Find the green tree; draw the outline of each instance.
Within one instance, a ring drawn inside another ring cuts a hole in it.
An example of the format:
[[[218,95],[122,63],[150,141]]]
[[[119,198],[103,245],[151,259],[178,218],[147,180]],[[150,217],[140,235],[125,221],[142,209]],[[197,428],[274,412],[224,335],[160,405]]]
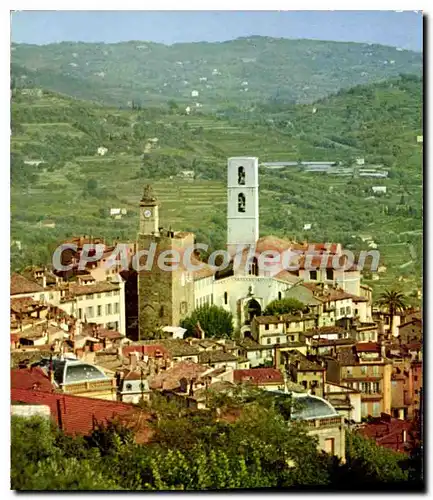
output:
[[[89,192],[93,192],[96,191],[97,187],[98,187],[98,183],[96,179],[92,178],[87,181],[87,189]]]
[[[403,469],[402,465],[406,459],[405,455],[377,445],[375,441],[364,437],[354,432],[346,431],[346,464],[339,471],[341,481],[343,481],[346,487],[361,487],[373,484],[388,483],[405,483],[409,478],[408,471]]]
[[[194,310],[190,316],[186,318],[181,322],[181,326],[187,329],[187,336],[197,336],[196,330],[198,323],[205,333],[206,337],[215,338],[232,338],[234,330],[233,327],[233,318],[231,313],[218,306],[206,304]]]
[[[390,332],[394,331],[393,330],[394,322],[394,317],[397,312],[406,310],[407,304],[407,299],[405,295],[399,290],[394,289],[392,290],[385,290],[380,296],[377,302],[378,305],[385,308],[389,314],[391,319],[390,326]]]
[[[289,297],[270,302],[263,312],[263,315],[268,316],[268,315],[289,314],[294,314],[305,309],[305,305],[300,301],[294,298]]]

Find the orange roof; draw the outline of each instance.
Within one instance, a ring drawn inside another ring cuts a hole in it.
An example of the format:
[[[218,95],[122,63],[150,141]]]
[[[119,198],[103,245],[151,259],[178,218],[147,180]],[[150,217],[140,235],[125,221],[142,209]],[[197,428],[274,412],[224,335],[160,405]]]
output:
[[[150,415],[131,404],[86,397],[52,393],[18,388],[11,388],[11,403],[20,403],[47,405],[50,409],[51,415],[62,430],[69,434],[88,435],[94,428],[96,423],[104,423],[116,418],[134,429],[137,442],[147,442],[152,432],[147,423]]]
[[[255,385],[278,384],[284,383],[283,377],[280,371],[274,368],[255,368],[251,369],[239,369],[233,371],[234,382],[239,383],[251,383]]]
[[[184,378],[188,380],[198,379],[202,373],[206,371],[208,367],[196,363],[188,362],[182,362],[175,365],[171,368],[165,371],[161,372],[153,378],[150,383],[150,387],[154,389],[161,389],[170,390],[177,389],[180,384],[180,380]]]
[[[54,388],[49,379],[46,373],[39,367],[35,367],[27,369],[11,369],[11,389],[29,389],[42,391],[47,392],[51,392]]]
[[[32,293],[43,292],[43,287],[37,283],[28,279],[21,275],[17,273],[13,273],[11,276],[10,285],[10,295],[15,295],[27,293]]]

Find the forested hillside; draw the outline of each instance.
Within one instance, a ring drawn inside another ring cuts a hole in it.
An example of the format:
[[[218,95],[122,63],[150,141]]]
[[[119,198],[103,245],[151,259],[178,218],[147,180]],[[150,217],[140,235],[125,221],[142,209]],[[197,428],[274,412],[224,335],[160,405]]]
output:
[[[156,43],[135,41],[114,44],[65,42],[41,46],[21,44],[12,44],[12,74],[18,86],[34,85],[73,96],[119,106],[146,105],[171,99],[186,105],[195,106],[198,102],[205,111],[229,105],[237,106],[270,99],[279,102],[312,102],[340,89],[397,76],[401,73],[422,74],[422,54],[393,47],[368,44],[307,40],[293,40],[254,36],[225,42],[211,43],[203,42],[166,45]]]
[[[422,81],[415,77],[406,76],[386,82],[349,89],[310,105],[257,107],[247,114],[239,109],[211,114],[194,108],[189,115],[175,103],[125,110],[103,107],[50,92],[33,89],[14,89],[12,101],[12,240],[21,243],[12,247],[12,264],[15,269],[32,262],[38,264],[49,261],[53,247],[66,237],[81,233],[133,239],[139,226],[137,206],[144,183],[151,181],[162,202],[162,221],[164,225],[196,232],[198,240],[224,249],[226,225],[225,161],[231,156],[258,156],[261,161],[330,160],[349,165],[357,158],[383,163],[389,172],[388,179],[352,178],[305,172],[297,166],[276,171],[260,167],[260,234],[276,234],[297,240],[340,241],[356,250],[366,249],[361,237],[369,237],[377,244],[388,271],[374,285],[377,291],[398,279],[409,294],[420,287],[422,259],[422,146],[416,138],[422,133]],[[124,208],[129,212],[119,220],[110,217],[110,208]],[[195,170],[195,181],[179,178],[183,170]],[[372,186],[387,186],[386,195],[373,195]],[[311,229],[304,231],[304,224],[311,224]]]

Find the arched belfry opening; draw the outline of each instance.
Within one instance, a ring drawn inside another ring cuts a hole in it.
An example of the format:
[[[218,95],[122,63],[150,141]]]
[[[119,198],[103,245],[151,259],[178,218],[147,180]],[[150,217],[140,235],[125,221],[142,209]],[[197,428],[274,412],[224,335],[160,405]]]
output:
[[[245,213],[246,209],[246,199],[244,194],[243,193],[239,193],[238,198],[238,212],[243,213]]]
[[[245,169],[243,166],[239,166],[238,169],[238,184],[241,185],[245,185]]]
[[[259,274],[258,261],[256,257],[254,256],[249,262],[248,273],[249,275],[258,276]]]
[[[261,314],[261,307],[259,303],[256,299],[251,299],[247,304],[247,320],[251,323],[254,317],[256,316],[260,316]]]

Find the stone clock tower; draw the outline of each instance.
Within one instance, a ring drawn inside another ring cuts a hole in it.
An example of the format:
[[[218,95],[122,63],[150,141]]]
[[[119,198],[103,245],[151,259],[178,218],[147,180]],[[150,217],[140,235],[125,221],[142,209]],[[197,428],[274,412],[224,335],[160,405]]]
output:
[[[162,228],[159,218],[159,212],[160,204],[150,185],[144,187],[143,195],[139,204],[140,218],[137,246],[139,252],[146,251],[152,254],[151,247],[157,245],[150,266],[146,262],[149,256],[140,259],[140,264],[144,268],[138,271],[138,302],[139,340],[152,338],[161,326],[178,326],[180,321],[192,312],[194,301],[194,286],[192,273],[180,263],[168,270],[160,267],[158,263],[159,259],[163,260],[163,256],[171,257],[173,251],[182,256],[188,248],[194,246],[194,233],[178,232]]]
[[[140,204],[140,222],[139,233],[145,235],[157,235],[159,232],[159,202],[156,197],[150,185],[146,185],[144,189],[143,195]]]

